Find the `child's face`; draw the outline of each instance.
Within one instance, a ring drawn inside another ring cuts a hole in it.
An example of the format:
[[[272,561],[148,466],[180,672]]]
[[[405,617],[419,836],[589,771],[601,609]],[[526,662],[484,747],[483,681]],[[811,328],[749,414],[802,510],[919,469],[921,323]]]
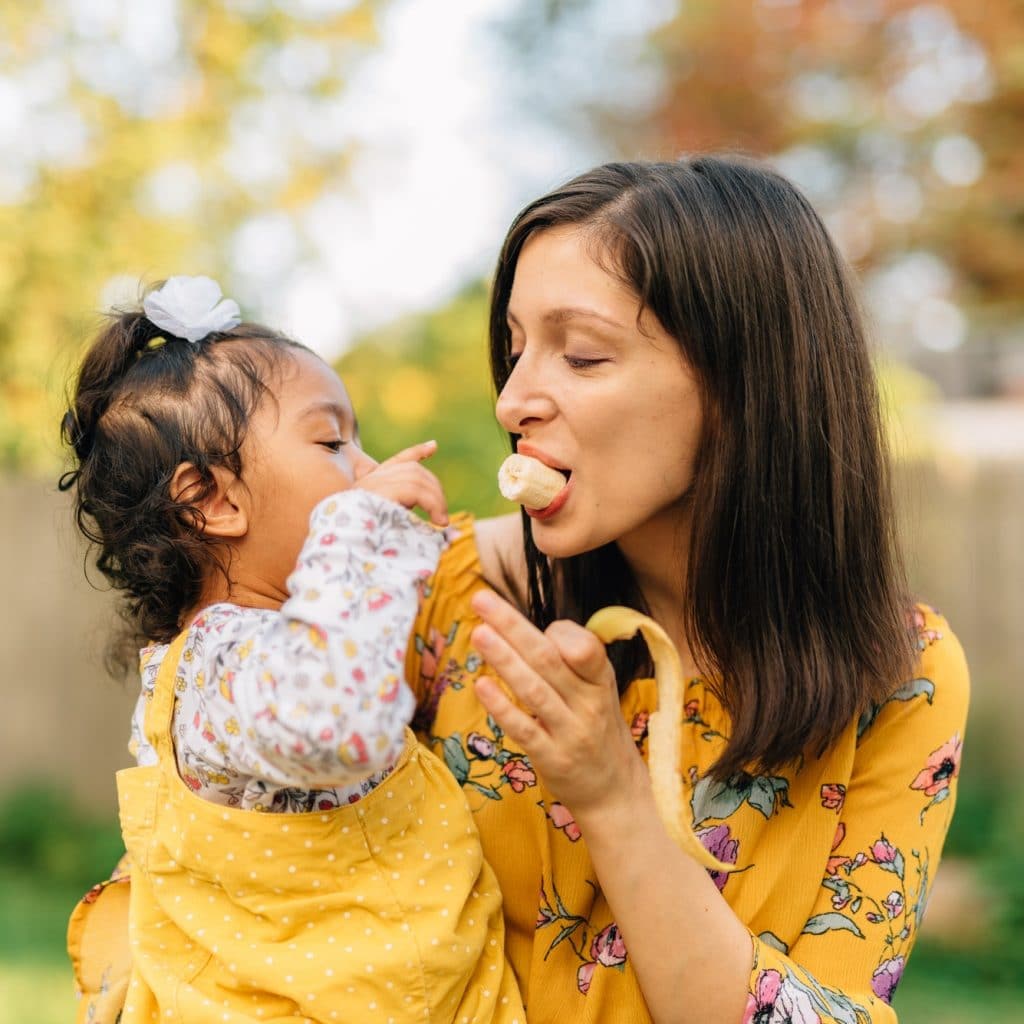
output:
[[[284,592],[286,579],[294,568],[308,530],[310,513],[321,499],[350,487],[377,464],[358,447],[354,410],[344,386],[336,373],[316,356],[301,350],[292,350],[282,362],[276,395],[265,399],[250,423],[243,448],[243,480],[249,497],[249,526],[243,542],[246,568],[268,586]]]

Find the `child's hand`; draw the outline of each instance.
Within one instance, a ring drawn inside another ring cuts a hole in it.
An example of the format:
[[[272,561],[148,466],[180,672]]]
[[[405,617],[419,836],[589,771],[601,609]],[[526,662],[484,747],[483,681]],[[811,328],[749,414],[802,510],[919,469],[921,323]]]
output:
[[[356,486],[397,502],[410,509],[419,506],[427,513],[431,522],[441,527],[448,524],[447,502],[441,484],[435,475],[419,463],[436,452],[437,442],[432,440],[405,449],[367,471],[356,480]]]

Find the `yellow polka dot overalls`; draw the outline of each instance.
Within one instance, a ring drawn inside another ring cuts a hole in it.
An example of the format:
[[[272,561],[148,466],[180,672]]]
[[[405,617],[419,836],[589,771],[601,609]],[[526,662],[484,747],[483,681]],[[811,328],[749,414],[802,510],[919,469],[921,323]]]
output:
[[[322,813],[282,814],[233,809],[198,798],[178,776],[171,736],[175,676],[185,638],[183,633],[168,650],[146,712],[145,734],[159,756],[157,765],[121,770],[117,778],[123,836],[133,860],[130,905],[131,974],[122,1022],[336,1022],[486,1022],[526,1024],[516,980],[504,957],[500,896],[493,873],[483,859],[477,832],[458,784],[441,763],[411,738],[395,770],[363,800]]]

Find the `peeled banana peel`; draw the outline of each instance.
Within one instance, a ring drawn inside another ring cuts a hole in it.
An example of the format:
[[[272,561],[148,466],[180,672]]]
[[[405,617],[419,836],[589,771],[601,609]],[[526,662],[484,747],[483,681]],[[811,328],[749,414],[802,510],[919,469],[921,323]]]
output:
[[[512,454],[505,459],[499,470],[498,479],[499,490],[505,498],[533,510],[540,510],[546,508],[566,485],[566,478],[558,471],[532,457],[520,454]]]
[[[724,863],[713,856],[700,842],[687,822],[682,777],[680,772],[681,738],[684,703],[682,669],[677,651],[665,631],[649,617],[629,608],[610,605],[594,613],[586,625],[604,644],[631,638],[639,631],[646,641],[654,663],[658,702],[658,709],[651,713],[648,722],[649,757],[648,764],[656,807],[671,837],[685,852],[709,870],[727,872],[737,871],[736,865]]]

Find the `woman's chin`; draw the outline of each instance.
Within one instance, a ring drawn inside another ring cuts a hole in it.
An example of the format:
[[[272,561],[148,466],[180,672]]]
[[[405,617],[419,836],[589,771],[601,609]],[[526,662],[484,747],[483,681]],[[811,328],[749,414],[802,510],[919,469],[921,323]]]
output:
[[[550,558],[564,559],[585,553],[598,547],[604,541],[597,543],[587,543],[587,539],[577,530],[570,529],[568,524],[557,522],[557,517],[553,520],[531,520],[530,524],[533,543],[542,554]]]

